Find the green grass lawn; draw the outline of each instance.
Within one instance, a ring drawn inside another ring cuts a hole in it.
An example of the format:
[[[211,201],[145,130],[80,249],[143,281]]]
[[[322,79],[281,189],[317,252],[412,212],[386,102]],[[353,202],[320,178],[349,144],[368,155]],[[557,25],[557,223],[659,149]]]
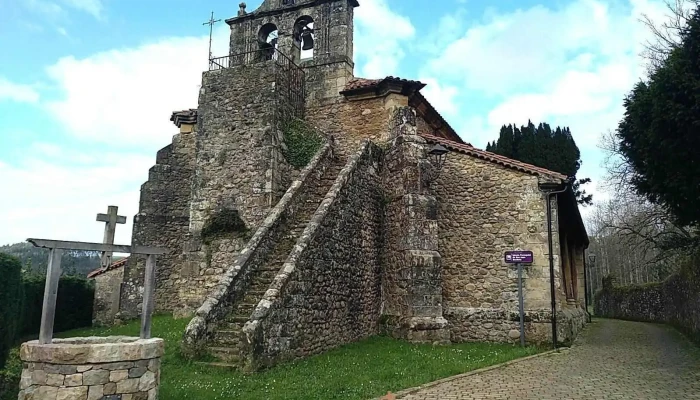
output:
[[[366,399],[418,385],[442,378],[540,352],[536,347],[521,348],[514,345],[473,343],[447,346],[417,345],[384,337],[375,337],[339,348],[304,360],[280,365],[268,370],[250,375],[245,375],[234,370],[220,369],[195,364],[183,358],[179,353],[179,344],[188,319],[176,320],[167,316],[156,316],[153,320],[152,335],[166,340],[166,350],[162,365],[161,387],[160,398],[164,400],[196,399],[200,400],[223,399]],[[60,333],[57,337],[124,335],[138,336],[140,322],[134,321],[120,327],[83,329]]]

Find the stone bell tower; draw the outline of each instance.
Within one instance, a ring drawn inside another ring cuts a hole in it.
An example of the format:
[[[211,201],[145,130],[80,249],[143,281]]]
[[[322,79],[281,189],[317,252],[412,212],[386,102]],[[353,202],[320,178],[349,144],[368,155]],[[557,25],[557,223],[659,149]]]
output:
[[[280,57],[287,58],[305,70],[305,96],[307,106],[312,107],[339,100],[338,94],[353,76],[353,22],[354,8],[360,5],[356,0],[264,0],[260,7],[254,11],[246,12],[246,3],[241,3],[237,17],[227,19],[226,23],[231,27],[230,54],[236,63],[247,64],[259,62],[265,58],[270,59]]]

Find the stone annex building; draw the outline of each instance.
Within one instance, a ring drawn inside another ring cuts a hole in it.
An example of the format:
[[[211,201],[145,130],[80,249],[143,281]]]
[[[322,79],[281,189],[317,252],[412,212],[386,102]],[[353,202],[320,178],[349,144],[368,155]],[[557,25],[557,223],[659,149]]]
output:
[[[223,361],[252,369],[320,352],[356,340],[383,333],[413,341],[443,342],[519,340],[517,272],[503,261],[505,250],[525,249],[534,251],[534,263],[524,271],[525,337],[532,342],[552,341],[547,202],[550,198],[558,340],[571,340],[585,323],[583,257],[588,240],[572,189],[548,196],[542,186],[566,188],[566,176],[481,150],[463,141],[421,93],[424,83],[399,78],[363,79],[353,74],[353,14],[358,0],[265,0],[257,10],[248,13],[243,2],[237,16],[225,21],[231,27],[230,55],[210,60],[210,70],[203,73],[198,108],[173,113],[171,119],[180,130],[169,145],[160,150],[141,190],[140,209],[134,220],[133,243],[172,248],[157,264],[156,311],[191,317],[182,345],[192,355],[208,352]],[[128,261],[92,274],[99,281],[95,319],[103,324],[139,315],[145,261],[131,256]]]

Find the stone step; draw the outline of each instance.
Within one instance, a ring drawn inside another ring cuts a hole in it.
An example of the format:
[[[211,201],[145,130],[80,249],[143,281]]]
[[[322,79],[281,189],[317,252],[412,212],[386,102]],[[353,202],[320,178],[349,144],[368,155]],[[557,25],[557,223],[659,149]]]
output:
[[[225,330],[240,330],[245,323],[250,319],[250,314],[242,314],[239,313],[235,314],[231,314],[225,318],[226,323]]]
[[[217,347],[212,346],[206,348],[210,354],[218,359],[227,363],[238,363],[241,359],[238,347]]]
[[[251,315],[254,310],[257,303],[253,304],[251,303],[240,303],[242,304],[238,304],[235,308],[235,314]]]
[[[224,346],[228,347],[229,346],[234,347],[238,345],[240,340],[240,330],[216,330],[214,333],[214,343]]]
[[[255,295],[251,294],[246,294],[242,300],[241,303],[242,305],[247,304],[252,304],[256,305],[254,307],[258,304],[262,297],[262,296]]]
[[[224,368],[229,369],[238,369],[240,368],[240,364],[235,363],[215,362],[209,362],[195,361],[195,364],[200,365],[212,367]]]

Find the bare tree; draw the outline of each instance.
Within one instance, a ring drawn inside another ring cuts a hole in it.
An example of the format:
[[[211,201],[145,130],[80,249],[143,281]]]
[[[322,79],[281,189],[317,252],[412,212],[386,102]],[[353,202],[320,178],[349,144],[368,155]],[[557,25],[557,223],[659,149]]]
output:
[[[681,34],[692,14],[694,9],[700,6],[700,0],[665,0],[664,3],[669,13],[667,20],[660,24],[652,20],[648,14],[642,14],[641,21],[653,33],[653,39],[647,41],[644,45],[645,48],[641,55],[644,58],[649,62],[648,67],[648,73],[653,73],[664,62],[671,52],[681,44]]]

